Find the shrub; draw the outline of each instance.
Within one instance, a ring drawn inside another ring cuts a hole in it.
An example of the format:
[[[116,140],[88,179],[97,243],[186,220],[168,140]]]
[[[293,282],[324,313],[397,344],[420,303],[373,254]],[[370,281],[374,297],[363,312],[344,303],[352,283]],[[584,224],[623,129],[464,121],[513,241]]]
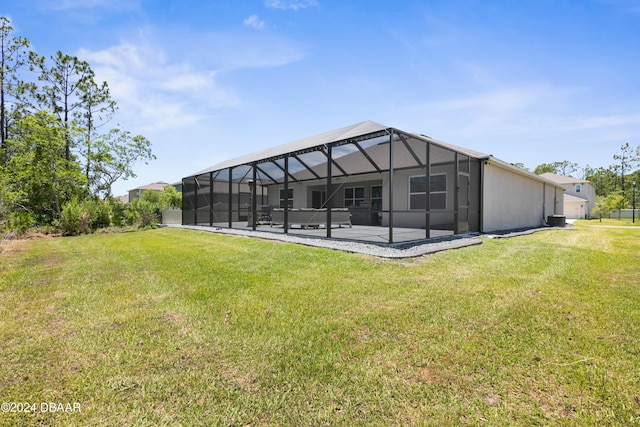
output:
[[[23,233],[27,230],[35,225],[35,220],[33,215],[30,212],[20,211],[10,213],[9,218],[9,230],[15,231],[19,233]]]
[[[83,207],[75,198],[63,205],[61,216],[60,226],[64,235],[77,235],[81,234],[81,230],[88,229],[87,221],[87,215],[83,211]]]
[[[147,200],[135,199],[129,205],[128,210],[128,214],[132,221],[130,225],[138,225],[144,228],[153,226],[157,224],[159,219],[159,215],[157,206]]]
[[[108,228],[111,224],[111,207],[108,201],[105,201],[93,199],[84,203],[84,210],[89,216],[90,228],[94,231],[99,228]]]
[[[110,198],[109,203],[111,211],[111,223],[113,226],[120,227],[124,226],[126,223],[126,218],[127,206],[119,201]]]
[[[126,225],[133,226],[140,224],[140,213],[138,212],[137,205],[138,201],[134,200],[127,205],[124,215]]]

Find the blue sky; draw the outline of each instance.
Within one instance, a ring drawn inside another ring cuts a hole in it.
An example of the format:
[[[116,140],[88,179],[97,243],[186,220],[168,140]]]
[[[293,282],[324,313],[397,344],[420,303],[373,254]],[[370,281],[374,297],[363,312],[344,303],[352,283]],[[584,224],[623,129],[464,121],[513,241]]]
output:
[[[117,195],[154,181],[173,182],[221,161],[366,120],[426,135],[534,168],[538,164],[566,160],[592,166],[609,166],[622,144],[640,145],[640,0],[429,1],[321,0],[24,0],[20,2],[1,0],[0,15],[11,17],[15,35],[25,36],[40,55],[51,56],[58,50],[88,60],[100,81],[107,81],[120,110],[112,122],[151,140],[157,161],[135,168],[139,178],[117,183],[112,191]]]

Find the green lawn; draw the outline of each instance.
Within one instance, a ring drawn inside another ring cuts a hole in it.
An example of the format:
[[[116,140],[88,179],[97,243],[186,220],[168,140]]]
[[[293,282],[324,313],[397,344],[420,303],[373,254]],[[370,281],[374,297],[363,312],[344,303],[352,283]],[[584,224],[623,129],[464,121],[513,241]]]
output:
[[[611,218],[602,218],[601,220],[597,218],[589,220],[580,220],[576,222],[579,224],[585,225],[600,226],[640,226],[640,216],[635,218],[635,222],[632,221],[632,218],[623,218],[619,219],[615,216]]]
[[[0,259],[0,401],[37,403],[36,413],[0,413],[0,425],[220,425],[225,426],[302,425],[491,425],[640,425],[640,228],[594,228],[591,222],[572,231],[546,231],[516,238],[487,240],[479,245],[400,262],[276,242],[175,229],[51,239],[5,244]],[[41,412],[40,402],[79,404],[81,413]]]

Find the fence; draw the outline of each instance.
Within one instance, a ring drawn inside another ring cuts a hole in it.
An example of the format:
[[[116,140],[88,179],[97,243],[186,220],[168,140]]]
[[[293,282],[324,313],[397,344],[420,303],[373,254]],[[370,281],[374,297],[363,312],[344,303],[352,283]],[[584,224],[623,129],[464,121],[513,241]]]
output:
[[[634,211],[631,209],[624,209],[619,212],[618,210],[614,210],[606,217],[617,219],[615,218],[627,219],[631,219],[633,216],[632,212]],[[640,220],[640,209],[636,209],[635,212],[635,216],[636,220]]]

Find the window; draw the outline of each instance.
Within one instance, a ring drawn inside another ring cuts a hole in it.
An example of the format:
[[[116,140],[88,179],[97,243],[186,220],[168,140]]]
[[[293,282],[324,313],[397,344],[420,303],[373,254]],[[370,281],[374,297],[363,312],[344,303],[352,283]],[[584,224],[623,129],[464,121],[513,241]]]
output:
[[[447,178],[446,174],[430,175],[430,206],[431,210],[442,210],[446,209],[446,198]],[[426,200],[425,196],[427,188],[426,180],[426,176],[415,176],[409,178],[409,210],[422,210],[426,209]]]
[[[279,207],[284,209],[285,205],[285,193],[284,189],[280,189],[279,192]],[[289,188],[287,193],[288,195],[288,208],[293,208],[293,189]]]
[[[365,200],[364,195],[364,187],[352,187],[344,189],[344,207],[355,206],[359,206]]]
[[[371,197],[372,209],[379,210],[383,209],[382,208],[382,186],[372,186],[371,189]]]
[[[575,187],[576,193],[580,193],[581,191],[581,184],[576,184]]]
[[[432,210],[446,210],[447,180],[447,175],[443,173],[444,174],[430,175],[430,206]]]

